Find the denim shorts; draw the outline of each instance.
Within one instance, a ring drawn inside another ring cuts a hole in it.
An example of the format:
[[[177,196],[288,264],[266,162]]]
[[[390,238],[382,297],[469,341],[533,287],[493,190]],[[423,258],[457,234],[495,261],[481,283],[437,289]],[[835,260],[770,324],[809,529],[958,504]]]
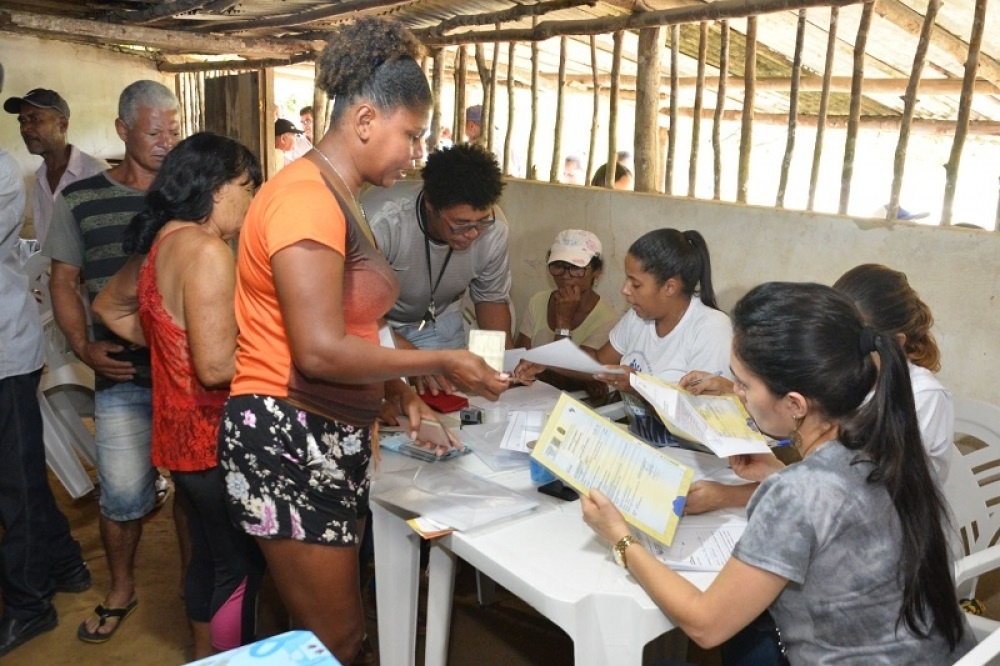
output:
[[[409,324],[395,327],[396,332],[404,337],[419,349],[463,349],[467,347],[466,336],[461,309],[440,315],[435,321],[424,326],[423,330],[419,330],[419,324]]]
[[[152,464],[150,455],[151,443],[152,390],[126,382],[95,392],[95,441],[97,452],[97,467],[100,486],[100,505],[102,515],[115,522],[124,522],[141,518],[152,510],[155,504],[155,483],[158,473]]]

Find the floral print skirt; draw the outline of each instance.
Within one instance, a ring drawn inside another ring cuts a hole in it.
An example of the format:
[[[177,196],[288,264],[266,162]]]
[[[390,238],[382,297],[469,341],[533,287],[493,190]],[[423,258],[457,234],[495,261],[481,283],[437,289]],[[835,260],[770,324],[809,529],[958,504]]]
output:
[[[225,406],[219,436],[219,463],[225,475],[229,513],[232,520],[251,536],[337,545],[358,544],[357,521],[368,509],[370,482],[368,466],[371,455],[371,428],[347,425],[318,416],[274,397],[254,395],[231,396]]]

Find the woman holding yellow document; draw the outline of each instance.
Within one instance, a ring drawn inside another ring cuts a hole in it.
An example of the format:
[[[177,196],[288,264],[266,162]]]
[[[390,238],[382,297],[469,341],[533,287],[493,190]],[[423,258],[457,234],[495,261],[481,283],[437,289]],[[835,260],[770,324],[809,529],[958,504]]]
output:
[[[974,639],[956,600],[946,533],[946,508],[932,474],[920,437],[905,358],[897,340],[866,325],[852,302],[829,287],[813,284],[769,283],[751,290],[734,308],[731,362],[737,392],[761,431],[775,438],[790,438],[804,460],[787,468],[769,454],[730,458],[735,473],[762,483],[747,508],[749,523],[732,556],[711,586],[702,592],[637,545],[616,507],[598,490],[581,499],[585,519],[597,533],[612,543],[617,557],[676,624],[701,646],[715,646],[730,638],[768,609],[776,622],[784,652],[791,664],[863,663],[867,664],[954,663],[974,646]]]

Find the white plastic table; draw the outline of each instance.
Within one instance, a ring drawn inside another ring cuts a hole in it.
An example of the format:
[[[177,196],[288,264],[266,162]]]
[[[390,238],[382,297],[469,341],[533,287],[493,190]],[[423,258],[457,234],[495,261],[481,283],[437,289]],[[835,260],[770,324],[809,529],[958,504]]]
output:
[[[645,644],[674,628],[673,623],[626,572],[611,561],[608,546],[583,523],[579,502],[563,502],[538,494],[543,506],[531,514],[437,539],[430,551],[425,665],[446,664],[456,556],[461,558],[525,601],[565,631],[574,641],[575,663],[579,666],[601,665],[640,666]],[[384,664],[415,665],[416,626],[420,538],[404,522],[410,515],[380,502],[377,476],[372,505],[376,568],[378,575],[377,595],[380,654]],[[513,488],[533,492],[527,468],[496,473],[474,456],[466,456],[452,463]],[[713,479],[722,480],[723,461],[687,451],[671,450],[675,457],[711,473]],[[703,590],[712,582],[716,573],[684,572],[685,577]],[[389,471],[422,464],[386,454]],[[720,523],[734,514],[719,513]]]

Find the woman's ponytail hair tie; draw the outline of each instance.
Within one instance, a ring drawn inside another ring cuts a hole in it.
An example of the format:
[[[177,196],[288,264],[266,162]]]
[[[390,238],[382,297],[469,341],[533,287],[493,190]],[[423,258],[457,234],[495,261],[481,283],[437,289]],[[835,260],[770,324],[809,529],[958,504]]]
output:
[[[870,326],[864,326],[861,331],[860,336],[860,349],[863,354],[867,354],[877,351],[877,346],[876,344],[879,337],[878,332]]]

